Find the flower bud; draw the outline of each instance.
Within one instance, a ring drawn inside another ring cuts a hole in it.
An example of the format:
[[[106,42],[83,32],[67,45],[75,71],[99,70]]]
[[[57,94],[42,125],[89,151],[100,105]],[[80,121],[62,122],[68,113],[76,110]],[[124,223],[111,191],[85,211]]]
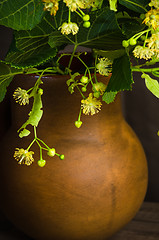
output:
[[[58,157],[62,160],[64,160],[64,155],[62,154]]]
[[[88,21],[90,20],[90,16],[87,14],[83,16],[83,21],[87,22]]]
[[[82,124],[82,121],[78,121],[80,120],[76,121],[75,122],[75,126],[78,128],[80,128]]]
[[[91,23],[89,21],[85,21],[83,24],[83,27],[88,28],[90,27]]]
[[[52,157],[55,156],[55,148],[50,148],[47,153],[48,155],[48,156]]]
[[[37,162],[40,167],[44,167],[46,163],[46,160],[40,159],[42,160],[38,160],[38,162]]]

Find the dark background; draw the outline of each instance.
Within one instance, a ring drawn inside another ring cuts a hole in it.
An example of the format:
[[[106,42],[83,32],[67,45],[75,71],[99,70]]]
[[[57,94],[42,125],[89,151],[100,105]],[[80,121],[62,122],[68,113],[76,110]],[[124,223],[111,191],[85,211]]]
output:
[[[140,74],[135,74],[135,84],[133,84],[133,91],[129,92],[125,92],[122,94],[123,104],[123,111],[126,119],[135,131],[139,138],[144,148],[147,158],[149,170],[149,181],[147,194],[145,200],[148,201],[152,201],[159,202],[159,137],[157,136],[157,132],[159,129],[159,100],[148,91],[144,84],[144,80],[140,78]],[[7,52],[12,39],[12,30],[8,29],[3,26],[0,26],[0,59],[4,59]],[[1,137],[3,133],[3,129],[0,130]]]

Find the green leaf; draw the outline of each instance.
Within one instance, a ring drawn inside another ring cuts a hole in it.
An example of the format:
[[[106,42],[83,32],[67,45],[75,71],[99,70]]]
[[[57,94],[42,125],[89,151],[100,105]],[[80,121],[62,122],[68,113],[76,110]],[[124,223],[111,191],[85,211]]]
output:
[[[22,138],[28,136],[30,133],[30,131],[26,129],[22,130],[19,134],[19,137]]]
[[[40,65],[43,63],[47,62],[48,60],[52,58],[56,55],[57,51],[55,48],[51,48],[48,43],[48,37],[50,33],[50,32],[54,30],[54,27],[49,24],[47,18],[44,18],[42,22],[33,29],[30,31],[19,31],[15,32],[16,49],[15,46],[8,54],[5,60],[5,62],[11,65],[12,66],[19,68],[28,68]]]
[[[0,63],[0,102],[3,101],[4,98],[7,90],[7,88],[11,82],[13,78],[17,73],[17,69],[12,68],[7,65],[3,63]]]
[[[118,25],[114,11],[110,11],[109,7],[106,7],[102,9],[94,12],[90,14],[91,22],[91,27],[87,29],[82,26],[80,26],[80,28],[79,32],[77,36],[77,41],[79,45],[102,50],[112,50],[121,49],[122,47],[122,41],[124,38]]]
[[[28,126],[27,125],[31,124],[29,125],[35,126],[37,127],[40,120],[42,116],[43,112],[42,108],[42,104],[41,95],[37,93],[35,94],[34,95],[34,100],[32,109],[30,113],[29,114],[29,118],[21,127],[18,131],[18,132],[22,130],[23,128],[22,135],[23,137],[23,133],[24,129]]]
[[[67,86],[70,86],[71,83],[74,83],[74,80],[72,79],[70,79],[66,81]]]
[[[94,10],[98,8],[101,8],[104,0],[95,0],[95,7],[92,9]]]
[[[24,37],[25,34],[24,31],[19,31],[16,36],[16,40],[18,51],[13,51],[9,52],[5,59],[5,62],[10,65],[17,68],[29,68],[40,65],[43,63],[47,62],[48,60],[52,58],[56,55],[57,51],[55,48],[51,48],[48,44],[48,38],[44,36],[43,38],[42,36],[32,37],[31,35],[27,37]]]
[[[118,22],[121,27],[122,31],[123,34],[127,36],[127,38],[129,38],[138,32],[142,31],[145,27],[145,26],[146,25],[142,24],[142,20],[139,18],[135,17],[131,17],[125,12],[120,12],[116,14]]]
[[[54,31],[49,37],[48,44],[51,45],[49,46],[53,48],[66,45],[69,44],[74,44],[74,43],[70,38],[65,36],[66,35],[62,35],[60,31]]]
[[[68,91],[72,94],[74,92],[74,88],[78,85],[79,85],[78,80],[75,80],[76,77],[80,75],[78,72],[75,72],[72,76],[71,74],[71,79],[68,79],[66,82],[66,83],[68,87]]]
[[[106,89],[106,92],[117,92],[125,90],[131,90],[131,86],[133,82],[130,65],[130,60],[126,53],[125,55],[121,57],[114,60],[112,67],[112,75],[109,81],[108,85]]]
[[[110,8],[110,10],[117,11],[117,0],[109,0]]]
[[[31,29],[40,22],[44,12],[43,10],[44,6],[41,0],[2,0],[0,3],[0,24],[6,26],[15,30],[26,30]]]
[[[140,23],[136,20],[134,19],[132,19],[122,24],[122,29],[123,35],[124,33],[127,37],[128,38],[132,37],[132,36],[138,32],[142,31],[143,29],[144,31],[145,26],[141,23]]]
[[[150,92],[158,98],[159,98],[159,84],[157,80],[153,79],[147,74],[144,73],[140,76],[143,78],[145,78],[145,82],[146,86]]]
[[[66,43],[67,44],[74,44],[91,48],[94,48],[102,50],[111,50],[122,49],[122,40],[124,40],[124,36],[123,36],[116,20],[115,13],[112,11],[107,7],[103,8],[103,9],[92,12],[90,12],[91,24],[90,28],[85,28],[82,26],[83,22],[81,22],[81,26],[79,23],[80,28],[78,33],[76,36],[72,36],[72,34],[67,35],[63,35],[58,31],[53,32],[50,36],[49,39],[49,43],[51,47],[54,47],[61,46]],[[76,40],[74,39],[77,38]]]
[[[147,12],[147,10],[145,6],[149,3],[149,0],[119,0],[119,3],[123,5],[129,9],[133,10],[134,11],[139,13],[143,13]]]
[[[46,14],[40,23],[34,28],[30,31],[15,31],[15,35],[16,47],[14,45],[14,48],[10,50],[5,60],[7,64],[8,63],[15,67],[20,68],[24,68],[37,66],[42,64],[53,58],[56,54],[57,52],[56,47],[55,49],[53,45],[51,48],[48,42],[48,38],[53,31],[57,31],[58,28],[65,19],[67,18],[66,13],[66,5],[62,3],[62,4],[59,5],[59,9],[56,15],[57,16],[52,16],[47,12]]]
[[[102,100],[106,102],[107,104],[112,103],[115,99],[117,92],[105,92],[102,98]]]
[[[94,53],[101,56],[106,57],[111,60],[113,60],[122,56],[125,55],[125,47],[124,49],[120,49],[111,51],[112,50],[108,51],[105,51],[93,49]]]

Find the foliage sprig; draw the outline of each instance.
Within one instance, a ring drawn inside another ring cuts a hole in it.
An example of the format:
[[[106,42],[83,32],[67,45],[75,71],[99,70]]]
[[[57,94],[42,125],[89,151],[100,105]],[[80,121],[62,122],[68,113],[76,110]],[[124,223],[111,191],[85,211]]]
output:
[[[19,88],[15,90],[13,96],[20,105],[28,105],[30,98],[33,98],[33,105],[27,121],[22,125],[18,131],[21,138],[29,135],[28,125],[32,125],[34,134],[34,139],[26,150],[22,148],[17,148],[14,155],[15,159],[20,163],[29,165],[34,161],[33,156],[33,151],[29,150],[35,142],[40,148],[40,160],[37,161],[40,167],[44,166],[46,162],[43,158],[42,153],[45,149],[50,157],[56,155],[63,159],[65,155],[56,153],[55,148],[49,148],[44,141],[37,137],[36,129],[43,114],[42,105],[42,77],[48,74],[67,74],[71,77],[66,83],[68,87],[68,91],[72,94],[79,90],[82,99],[79,105],[79,114],[74,126],[78,128],[82,127],[82,114],[91,115],[97,114],[101,110],[102,102],[109,104],[113,102],[118,92],[132,89],[133,79],[133,72],[141,72],[141,78],[145,80],[146,87],[158,98],[159,96],[159,87],[157,79],[159,76],[159,68],[157,65],[159,61],[159,4],[157,0],[134,0],[130,1],[124,0],[111,0],[107,1],[99,0],[81,0],[77,1],[71,0],[17,0],[13,6],[12,0],[8,0],[0,2],[0,24],[13,29],[14,31],[14,38],[6,57],[0,64],[0,102],[4,99],[8,87],[16,74],[38,74],[38,80],[32,88],[27,90]],[[82,59],[82,52],[78,50],[81,47],[88,47],[93,57],[91,64]],[[83,72],[79,71],[75,71],[71,68],[73,59],[77,59],[82,65]],[[69,57],[69,61],[67,66],[62,66],[61,61],[63,57]],[[73,49],[71,53],[64,52],[66,45],[73,45]],[[105,76],[105,82],[98,82],[98,74]],[[112,73],[108,82],[106,77]],[[136,61],[135,64],[131,61],[133,57]],[[140,59],[144,62],[140,65]]]

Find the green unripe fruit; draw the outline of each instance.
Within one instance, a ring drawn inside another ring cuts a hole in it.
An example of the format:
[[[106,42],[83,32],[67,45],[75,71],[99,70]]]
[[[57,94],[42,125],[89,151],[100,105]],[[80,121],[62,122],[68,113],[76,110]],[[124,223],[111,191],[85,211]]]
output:
[[[58,157],[62,160],[64,160],[64,155],[62,154]]]
[[[82,92],[86,92],[87,90],[87,88],[85,87],[83,87],[81,88]]]
[[[38,160],[38,162],[37,162],[40,167],[44,167],[46,163],[46,160]]]
[[[55,148],[50,148],[52,149],[49,149],[47,153],[48,155],[48,156],[52,157],[55,156],[55,151],[56,153]]]
[[[132,46],[136,45],[137,43],[136,39],[133,39],[133,38],[129,40],[129,44]]]
[[[99,98],[101,94],[98,90],[97,92],[95,92],[93,93],[94,97]]]
[[[38,90],[38,94],[42,95],[43,93],[43,89],[39,88]]]
[[[75,126],[78,128],[80,128],[82,124],[82,121],[75,121]]]
[[[91,23],[89,21],[85,21],[83,24],[83,27],[88,28],[90,27]]]
[[[125,40],[122,41],[122,46],[126,48],[127,47],[129,46],[129,41]]]
[[[82,77],[80,80],[81,82],[85,84],[88,83],[89,79],[87,78],[89,77],[83,76]]]
[[[90,16],[87,14],[83,16],[83,21],[85,21],[85,22],[90,20]]]

